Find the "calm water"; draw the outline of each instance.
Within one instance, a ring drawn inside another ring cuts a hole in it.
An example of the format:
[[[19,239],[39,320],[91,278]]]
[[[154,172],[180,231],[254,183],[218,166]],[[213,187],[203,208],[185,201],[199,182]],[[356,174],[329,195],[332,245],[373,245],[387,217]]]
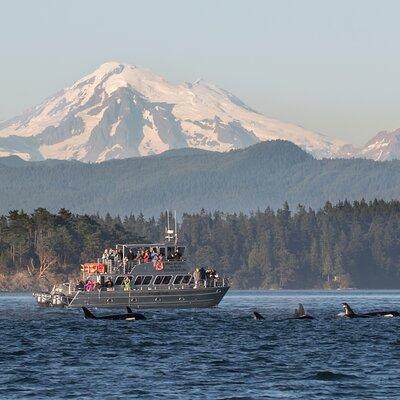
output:
[[[400,291],[334,292],[281,291],[277,292],[231,292],[216,309],[200,310],[145,311],[148,321],[102,321],[84,320],[80,310],[40,309],[32,297],[23,295],[0,295],[1,340],[0,355],[0,397],[10,399],[34,397],[67,398],[96,398],[119,399],[134,398],[209,399],[400,399],[400,318],[388,318],[349,320],[335,316],[341,311],[340,302],[348,301],[356,311],[384,308],[400,310]],[[307,310],[319,319],[312,321],[271,321],[290,315],[299,301],[303,302]],[[251,318],[251,312],[256,309],[263,313],[269,320],[256,321]]]

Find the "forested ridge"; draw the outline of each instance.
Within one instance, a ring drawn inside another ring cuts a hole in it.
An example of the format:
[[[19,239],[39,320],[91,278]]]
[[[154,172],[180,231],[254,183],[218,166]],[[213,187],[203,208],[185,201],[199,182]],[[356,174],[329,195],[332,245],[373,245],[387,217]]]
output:
[[[235,288],[335,288],[339,287],[376,288],[400,288],[400,202],[377,200],[369,202],[363,200],[351,203],[346,201],[333,205],[327,201],[324,207],[316,211],[300,206],[291,212],[287,203],[276,211],[268,209],[247,214],[242,213],[204,212],[185,214],[179,224],[180,242],[188,247],[188,257],[195,264],[215,267],[223,275],[231,277]],[[73,214],[63,208],[54,215],[42,207],[30,214],[20,211],[12,211],[0,218],[0,284],[2,290],[22,290],[48,286],[56,281],[76,277],[79,273],[81,263],[95,259],[100,256],[104,248],[119,242],[152,241],[158,242],[164,237],[165,215],[161,214],[158,219],[132,215],[123,218],[107,216]]]
[[[40,162],[26,162],[16,157],[0,158],[0,213],[6,213],[12,209],[23,209],[30,213],[39,206],[47,208],[50,212],[56,212],[62,207],[81,214],[98,212],[104,216],[107,212],[122,216],[142,213],[148,217],[156,215],[166,209],[175,209],[179,212],[196,212],[202,208],[210,211],[239,212],[248,212],[269,206],[276,211],[286,200],[292,208],[302,204],[318,209],[328,201],[335,202],[346,199],[352,201],[362,199],[371,200],[378,198],[389,200],[400,198],[400,161],[377,162],[363,159],[331,159],[317,160],[292,143],[284,141],[272,141],[259,143],[244,149],[221,153],[186,148],[146,157],[114,160],[96,164],[87,164],[75,161],[48,160]]]

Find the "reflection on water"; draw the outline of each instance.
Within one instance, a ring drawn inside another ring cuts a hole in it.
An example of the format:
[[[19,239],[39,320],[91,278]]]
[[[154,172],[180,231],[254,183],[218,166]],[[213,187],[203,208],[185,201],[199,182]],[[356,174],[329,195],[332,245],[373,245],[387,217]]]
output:
[[[230,292],[218,308],[201,310],[175,310],[143,311],[149,320],[139,322],[125,321],[102,321],[84,320],[80,310],[41,309],[37,307],[32,297],[24,295],[0,295],[0,313],[2,340],[0,350],[1,376],[2,398],[48,397],[55,398],[142,398],[223,399],[284,398],[289,399],[398,398],[398,370],[400,363],[400,318],[387,318],[348,320],[337,316],[341,311],[341,302],[346,301],[358,312],[383,308],[400,310],[400,291],[260,291]],[[318,319],[311,321],[274,321],[291,316],[300,301],[309,313]],[[267,318],[263,321],[254,321],[251,315],[257,309]]]

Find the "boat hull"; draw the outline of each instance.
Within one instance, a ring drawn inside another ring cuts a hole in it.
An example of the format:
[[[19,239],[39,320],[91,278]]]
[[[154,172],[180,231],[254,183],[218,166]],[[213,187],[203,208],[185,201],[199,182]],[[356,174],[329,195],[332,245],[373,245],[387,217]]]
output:
[[[197,288],[192,288],[177,290],[160,290],[156,289],[152,290],[108,291],[78,292],[70,302],[68,307],[73,308],[85,307],[108,308],[122,308],[128,306],[135,309],[185,308],[205,308],[214,307],[218,305],[230,287],[228,285],[223,287]]]

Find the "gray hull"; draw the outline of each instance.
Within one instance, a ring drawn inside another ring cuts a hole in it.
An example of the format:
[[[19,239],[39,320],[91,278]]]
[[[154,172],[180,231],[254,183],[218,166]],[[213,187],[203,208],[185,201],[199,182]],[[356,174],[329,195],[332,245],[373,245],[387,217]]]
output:
[[[137,309],[183,308],[205,308],[217,306],[220,302],[230,287],[225,285],[224,287],[192,288],[174,290],[164,289],[147,291],[141,290],[136,290],[124,291],[120,290],[110,291],[78,292],[70,302],[69,307],[74,308],[82,307],[113,308],[122,308],[128,306]]]

